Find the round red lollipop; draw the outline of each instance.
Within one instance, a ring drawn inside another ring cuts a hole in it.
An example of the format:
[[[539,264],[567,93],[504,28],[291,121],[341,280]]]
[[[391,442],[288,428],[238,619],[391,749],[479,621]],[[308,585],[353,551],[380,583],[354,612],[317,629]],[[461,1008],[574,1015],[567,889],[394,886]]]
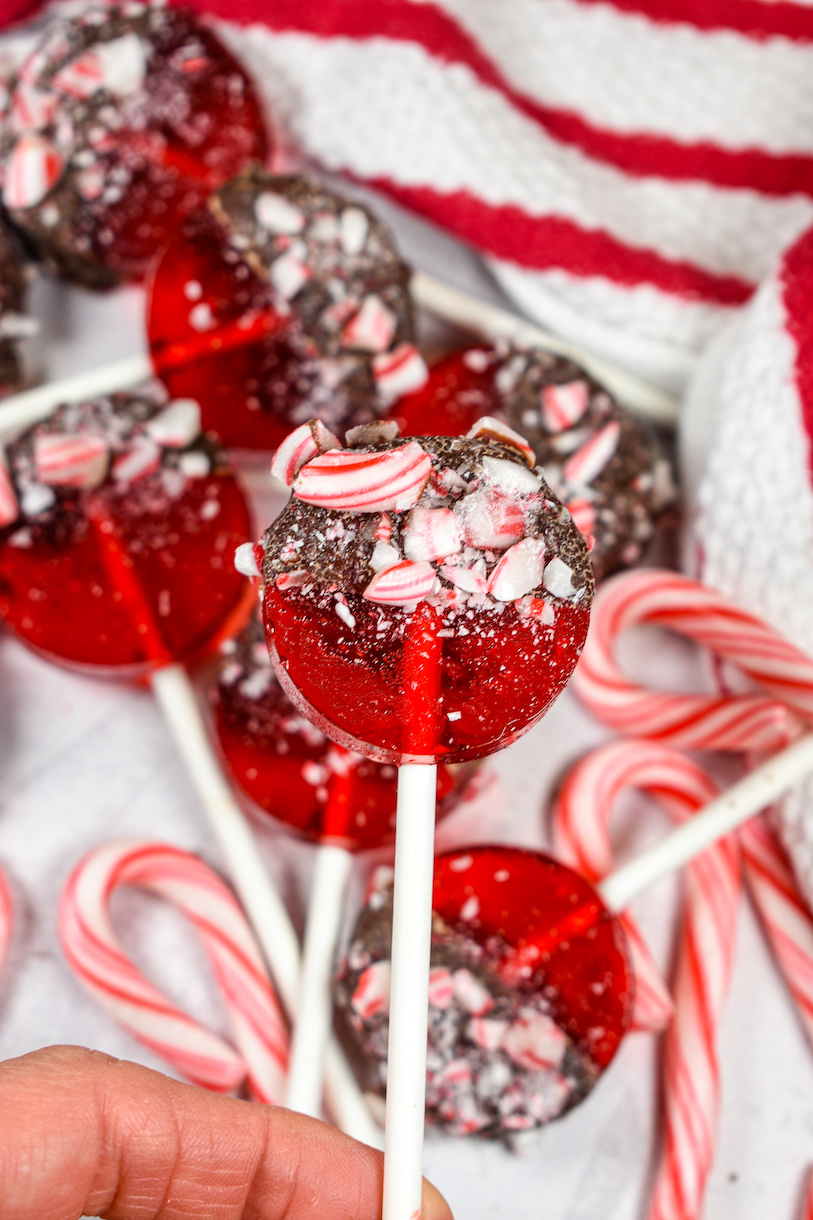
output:
[[[457,1134],[475,1133],[503,1139],[561,1116],[586,1096],[613,1058],[630,1021],[634,984],[623,931],[588,881],[543,853],[504,847],[480,846],[439,856],[435,861],[430,989],[427,1113],[430,1120]],[[370,1070],[369,1083],[380,1090],[386,1083],[390,937],[392,916],[391,891],[375,891],[357,924],[338,986],[338,999]]]
[[[427,369],[413,344],[414,332],[408,289],[408,270],[399,259],[388,231],[365,209],[300,176],[275,176],[255,168],[225,185],[188,219],[156,264],[151,277],[148,326],[154,364],[173,395],[193,397],[201,403],[205,428],[215,431],[227,446],[274,449],[295,425],[315,415],[335,429],[373,419],[396,395],[423,383]]]
[[[165,405],[145,394],[123,394],[61,408],[8,447],[8,469],[0,466],[0,615],[27,644],[52,659],[75,668],[133,676],[170,661],[187,660],[206,649],[247,611],[247,585],[233,565],[234,550],[250,533],[248,506],[218,447],[200,433],[198,404],[180,399]]]
[[[320,842],[329,842],[351,850],[365,850],[393,840],[395,830],[397,772],[392,764],[379,764],[336,744],[300,714],[283,690],[272,669],[261,623],[256,618],[236,640],[224,643],[213,711],[220,749],[231,777],[259,810],[298,833]],[[439,768],[437,794],[441,816],[456,803],[471,776],[471,767]]]
[[[68,278],[96,287],[143,276],[150,258],[177,229],[180,221],[216,187],[251,161],[266,161],[270,148],[260,105],[247,75],[207,26],[191,13],[150,3],[89,4],[81,13],[54,17],[12,81],[2,142],[3,203],[12,219],[41,256]]]
[[[380,761],[463,761],[482,757],[509,744],[535,724],[568,681],[586,635],[593,584],[585,542],[537,469],[527,442],[507,428],[485,421],[464,438],[398,439],[393,424],[350,430],[346,450],[318,423],[296,430],[279,449],[271,469],[293,486],[290,503],[264,535],[265,618],[272,655],[281,682],[299,708],[334,740]]]
[[[526,437],[549,484],[570,511],[578,528],[590,541],[592,566],[596,580],[637,561],[652,538],[659,518],[677,498],[668,462],[649,424],[620,405],[607,391],[573,362],[540,349],[517,349],[504,344],[491,348],[477,348],[451,354],[433,367],[426,385],[398,400],[391,412],[406,435],[456,435],[467,432],[477,419],[487,415],[505,423]]]

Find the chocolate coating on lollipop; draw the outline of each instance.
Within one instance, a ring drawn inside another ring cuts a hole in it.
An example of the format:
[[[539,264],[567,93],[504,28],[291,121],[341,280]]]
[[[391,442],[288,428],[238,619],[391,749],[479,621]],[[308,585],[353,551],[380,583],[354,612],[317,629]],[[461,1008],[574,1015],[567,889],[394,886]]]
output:
[[[36,328],[33,320],[22,316],[24,279],[21,255],[17,240],[0,221],[0,397],[18,390],[21,385],[21,373],[16,350],[16,339],[32,333]]]
[[[234,59],[194,14],[153,4],[125,3],[91,4],[80,15],[54,16],[12,83],[1,150],[4,207],[36,252],[65,277],[95,288],[109,285],[124,277],[141,277],[151,256],[172,233],[181,218],[205,198],[210,190],[254,158],[265,159],[267,140],[259,107],[248,79]]]
[[[546,1124],[578,1104],[592,1088],[599,1073],[595,1065],[554,1022],[542,994],[508,985],[498,970],[499,949],[454,931],[435,912],[432,931],[426,1101],[428,1121],[455,1135],[476,1134],[510,1143],[519,1132]],[[383,1093],[386,1087],[389,1010],[389,975],[392,927],[392,889],[387,884],[374,889],[356,925],[335,988],[336,1003],[364,1063],[367,1088]]]
[[[153,394],[120,392],[106,397],[60,407],[52,416],[31,428],[8,447],[7,462],[17,497],[20,523],[46,529],[82,528],[80,515],[74,514],[74,505],[81,493],[104,487],[107,495],[130,499],[133,508],[160,513],[163,504],[179,498],[189,483],[228,470],[224,453],[212,438],[200,432],[198,405],[184,399],[166,405],[162,390],[156,388]]]
[[[583,534],[592,539],[591,558],[596,580],[637,561],[654,535],[658,519],[677,499],[669,464],[650,426],[618,404],[608,392],[571,361],[536,349],[524,350],[501,345],[488,349],[474,349],[448,357],[432,371],[430,382],[422,391],[396,405],[392,412],[412,431],[446,430],[447,425],[465,431],[474,419],[486,413],[504,421],[527,439],[550,486],[569,508]]]
[[[293,426],[316,415],[335,431],[373,419],[398,393],[422,384],[428,374],[414,343],[414,327],[408,287],[409,270],[400,260],[389,232],[368,210],[301,176],[275,176],[255,167],[225,184],[191,217],[158,263],[152,286],[149,326],[154,356],[159,369],[166,346],[194,341],[196,332],[233,334],[239,339],[205,361],[162,374],[173,393],[191,394],[202,401],[205,422],[230,446],[273,449]],[[249,337],[263,315],[275,319],[273,332]]]
[[[425,597],[430,603],[459,610],[466,606],[496,606],[502,599],[488,591],[489,582],[509,546],[530,538],[543,542],[548,578],[543,572],[517,596],[528,595],[552,602],[559,599],[589,603],[594,589],[581,536],[538,471],[532,472],[518,449],[496,438],[429,437],[403,438],[350,446],[355,453],[374,454],[420,446],[432,465],[423,488],[406,511],[382,513],[338,512],[301,500],[295,492],[285,509],[265,533],[263,575],[266,582],[277,581],[280,576],[305,573],[311,582],[364,596],[376,574],[408,561],[431,562],[437,583]],[[459,536],[442,555],[433,555],[431,534],[424,543],[415,510],[453,512]],[[522,506],[506,525],[503,518],[509,503]],[[377,535],[383,528],[390,534],[385,542]]]

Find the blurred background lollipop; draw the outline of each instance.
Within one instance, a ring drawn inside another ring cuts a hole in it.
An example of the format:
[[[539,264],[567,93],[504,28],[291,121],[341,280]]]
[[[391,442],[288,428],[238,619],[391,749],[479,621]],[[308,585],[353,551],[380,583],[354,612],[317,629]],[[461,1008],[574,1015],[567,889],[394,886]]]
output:
[[[187,10],[154,5],[96,4],[50,14],[41,36],[10,82],[0,154],[3,182],[2,201],[10,217],[34,252],[65,278],[93,287],[104,287],[125,279],[142,279],[152,256],[175,233],[181,220],[217,186],[250,162],[266,163],[271,147],[263,112],[247,75],[206,24]]]

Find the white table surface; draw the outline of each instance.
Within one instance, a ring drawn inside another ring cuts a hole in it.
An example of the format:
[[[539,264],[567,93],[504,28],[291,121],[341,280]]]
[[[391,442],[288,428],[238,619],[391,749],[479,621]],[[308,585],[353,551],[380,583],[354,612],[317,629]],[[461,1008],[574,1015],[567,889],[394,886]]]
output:
[[[61,956],[55,930],[58,894],[71,868],[86,851],[116,835],[162,839],[199,852],[217,868],[220,857],[153,701],[146,691],[80,677],[45,664],[0,631],[0,861],[12,880],[18,916],[11,958],[0,979],[0,1057],[16,1056],[51,1043],[80,1043],[168,1071],[164,1064],[114,1024],[80,988]],[[642,1220],[658,1141],[657,1039],[640,1034],[629,1036],[611,1069],[590,1099],[519,1156],[493,1144],[429,1135],[425,1171],[447,1195],[459,1220]],[[716,1163],[708,1189],[705,1220],[790,1220],[800,1214],[802,1183],[813,1154],[813,1058],[749,909],[744,903],[734,983],[721,1037],[722,1102]],[[443,825],[438,837],[442,848],[478,840],[540,846],[547,842],[546,801],[553,784],[570,762],[607,736],[567,692],[535,731],[490,763],[500,781],[485,797]],[[32,375],[54,378],[143,349],[141,293],[132,288],[99,297],[40,281],[32,293],[32,309],[43,322],[42,336],[28,345]],[[125,947],[160,986],[192,1012],[223,1030],[223,1012],[194,936],[175,913],[143,895],[128,891],[114,899],[115,921]],[[428,227],[386,206],[411,261],[494,300],[503,299],[473,255]],[[635,645],[635,669],[650,680],[689,688],[702,680],[702,667],[687,647],[642,632]],[[261,848],[300,922],[313,852],[280,833],[268,833]],[[669,961],[678,884],[666,880],[635,907],[660,960]],[[618,809],[619,850],[628,852],[665,830],[665,819],[642,799],[631,798]],[[358,862],[357,883],[370,863],[369,857]]]

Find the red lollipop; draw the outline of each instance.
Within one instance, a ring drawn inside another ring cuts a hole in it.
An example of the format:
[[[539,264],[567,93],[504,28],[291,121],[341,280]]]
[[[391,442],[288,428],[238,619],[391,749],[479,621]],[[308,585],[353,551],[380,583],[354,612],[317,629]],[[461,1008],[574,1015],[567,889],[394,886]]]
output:
[[[162,407],[145,395],[122,394],[92,402],[65,406],[9,446],[10,491],[17,499],[8,504],[0,539],[0,615],[27,644],[55,661],[77,668],[137,677],[170,661],[189,660],[207,649],[247,610],[247,583],[233,568],[232,555],[251,530],[247,504],[219,449],[201,435],[197,404],[181,399]]]
[[[82,13],[54,17],[11,84],[5,133],[0,146],[3,165],[3,204],[37,251],[67,277],[92,286],[105,286],[123,278],[142,278],[152,255],[175,233],[182,218],[205,199],[213,189],[250,162],[267,160],[269,143],[259,103],[245,72],[209,29],[191,12],[150,4],[115,3],[103,6],[90,3]]]
[[[428,1118],[455,1134],[477,1133],[500,1139],[559,1117],[586,1096],[615,1055],[630,1021],[634,984],[623,931],[588,881],[545,854],[515,848],[479,846],[438,856],[434,870],[427,1104]],[[391,893],[377,891],[356,925],[338,989],[338,998],[369,1067],[369,1085],[380,1090],[386,1083],[390,937],[392,918]]]
[[[576,363],[539,348],[517,348],[504,343],[491,348],[475,348],[451,354],[433,367],[426,385],[398,400],[390,412],[406,435],[454,435],[465,433],[482,416],[493,417],[525,436],[549,484],[569,510],[578,528],[589,540],[594,574],[597,580],[638,560],[653,536],[660,516],[677,498],[668,462],[649,423],[630,413]]]
[[[154,266],[150,282],[148,328],[154,365],[173,395],[195,397],[202,405],[204,426],[216,432],[226,446],[273,450],[296,423],[315,415],[335,430],[371,419],[399,394],[420,385],[427,372],[415,345],[407,269],[400,261],[388,232],[369,211],[300,176],[276,176],[254,169],[226,184],[186,221]]]
[[[465,439],[429,438],[399,440],[392,424],[349,432],[346,450],[320,424],[302,426],[279,449],[271,470],[292,485],[292,499],[264,536],[265,614],[273,660],[287,693],[311,720],[340,743],[383,761],[460,761],[479,758],[506,746],[539,719],[570,677],[586,634],[592,585],[585,543],[533,464],[528,444],[511,430],[483,420]]]
[[[393,765],[377,763],[337,745],[299,713],[280,685],[271,666],[261,624],[255,619],[237,640],[224,643],[213,709],[216,733],[225,764],[235,783],[250,799],[259,816],[266,815],[305,837],[352,851],[370,849],[392,841],[395,831],[397,769]],[[440,767],[436,792],[441,814],[453,806],[471,777],[472,767]]]

